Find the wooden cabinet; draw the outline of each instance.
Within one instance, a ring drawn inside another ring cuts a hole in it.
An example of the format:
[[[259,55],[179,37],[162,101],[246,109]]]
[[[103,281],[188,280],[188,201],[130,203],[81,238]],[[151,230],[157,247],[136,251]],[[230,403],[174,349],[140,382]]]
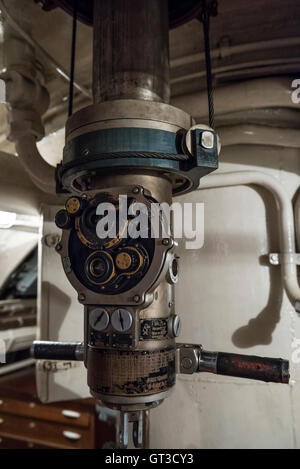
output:
[[[95,409],[95,401],[91,399],[83,399],[50,404],[41,404],[36,397],[34,381],[34,368],[30,368],[0,378],[0,449],[16,449],[20,448],[37,449],[43,448],[70,449],[96,449],[102,448],[104,444],[115,440],[115,426],[99,421]]]

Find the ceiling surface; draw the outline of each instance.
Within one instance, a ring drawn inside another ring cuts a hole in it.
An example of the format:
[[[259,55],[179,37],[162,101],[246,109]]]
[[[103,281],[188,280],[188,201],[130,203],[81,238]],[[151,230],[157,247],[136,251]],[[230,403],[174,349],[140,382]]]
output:
[[[242,0],[218,0],[218,16],[211,19],[211,42],[214,83],[216,88],[226,83],[260,77],[287,75],[298,77],[300,70],[300,15],[298,15],[298,0]],[[68,73],[70,66],[70,58],[72,27],[72,18],[63,11],[58,8],[46,13],[34,0],[0,0],[0,8],[4,25],[11,24],[11,20],[27,33],[36,44],[37,65],[41,70],[51,98],[49,108],[44,117],[46,135],[63,128],[67,117],[69,85],[67,80],[57,73],[53,61]],[[202,26],[199,21],[194,20],[186,24],[170,31],[170,46],[171,88],[172,98],[205,89],[205,64]],[[92,77],[92,28],[79,22],[77,36],[75,81],[91,93]],[[7,112],[5,104],[0,105],[0,150],[14,153],[14,145],[6,140],[7,128]],[[90,99],[75,88],[74,106],[75,110],[90,103]]]

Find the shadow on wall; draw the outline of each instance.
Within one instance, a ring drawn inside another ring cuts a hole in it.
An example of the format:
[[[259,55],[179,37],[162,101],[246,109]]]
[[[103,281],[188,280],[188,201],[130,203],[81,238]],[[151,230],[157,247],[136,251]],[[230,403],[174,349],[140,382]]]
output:
[[[249,348],[258,345],[269,345],[272,341],[272,335],[280,318],[280,314],[283,297],[283,288],[280,267],[276,267],[270,266],[268,262],[268,255],[259,257],[260,264],[264,266],[269,265],[269,269],[270,285],[269,296],[267,304],[263,310],[254,318],[249,321],[248,324],[241,327],[234,332],[232,336],[232,341],[235,346],[241,348]],[[266,223],[269,252],[278,252],[279,241],[278,234],[278,215],[275,202],[272,196],[265,189],[254,187],[263,200],[266,210]]]
[[[241,327],[234,332],[232,336],[232,341],[235,346],[241,348],[249,348],[258,345],[269,345],[272,341],[272,335],[280,318],[280,312],[282,303],[283,293],[281,278],[280,272],[270,270],[270,287],[268,303],[258,316],[250,320],[247,325]]]
[[[55,315],[55,330],[58,333],[71,305],[71,300],[69,296],[63,291],[55,285],[49,282],[43,281],[42,284],[42,297],[47,298],[48,311],[42,311],[41,323],[44,319],[49,325],[49,320],[48,316],[52,314]],[[45,341],[47,339],[52,340],[57,340],[57,337],[53,337],[51,334],[51,330],[47,332],[48,337],[44,337],[44,334],[42,334]],[[51,298],[51,302],[48,302],[49,298]],[[44,330],[42,326],[42,332]]]

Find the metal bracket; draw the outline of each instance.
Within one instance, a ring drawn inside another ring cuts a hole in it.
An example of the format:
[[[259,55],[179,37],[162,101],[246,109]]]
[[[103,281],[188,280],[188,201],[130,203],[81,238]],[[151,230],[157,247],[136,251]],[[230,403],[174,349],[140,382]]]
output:
[[[284,263],[287,264],[293,264],[300,265],[300,253],[270,253],[269,256],[269,261],[271,265],[280,265]]]
[[[188,344],[177,344],[176,357],[176,373],[185,374],[191,374],[195,373],[199,371],[199,362],[201,354],[202,349],[202,345]]]

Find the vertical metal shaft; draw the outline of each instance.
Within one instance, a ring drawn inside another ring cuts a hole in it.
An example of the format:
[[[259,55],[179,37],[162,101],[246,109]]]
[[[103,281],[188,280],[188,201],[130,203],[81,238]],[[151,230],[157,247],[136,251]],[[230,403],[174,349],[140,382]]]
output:
[[[119,99],[138,99],[167,102],[169,101],[169,54],[168,25],[168,0],[97,0],[94,4],[94,57],[93,84],[94,102],[99,103],[105,101]]]

